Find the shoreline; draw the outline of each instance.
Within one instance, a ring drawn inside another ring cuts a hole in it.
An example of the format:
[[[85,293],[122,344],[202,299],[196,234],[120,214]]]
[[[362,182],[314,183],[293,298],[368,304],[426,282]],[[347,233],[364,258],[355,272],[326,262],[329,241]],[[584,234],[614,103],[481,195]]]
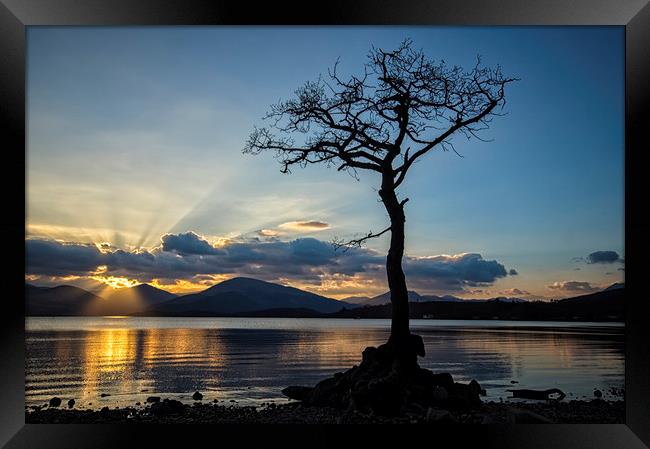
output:
[[[261,407],[229,405],[197,402],[190,405],[167,399],[141,408],[129,407],[97,410],[69,409],[55,407],[28,409],[25,413],[25,423],[210,423],[233,424],[237,423],[256,424],[410,424],[439,423],[494,424],[541,423],[587,424],[604,424],[625,423],[625,400],[610,401],[598,399],[586,401],[542,401],[535,403],[485,402],[476,408],[451,410],[432,408],[427,410],[413,408],[396,417],[386,417],[362,414],[352,410],[341,410],[324,407],[310,407],[297,402],[278,405],[274,403],[265,404]]]

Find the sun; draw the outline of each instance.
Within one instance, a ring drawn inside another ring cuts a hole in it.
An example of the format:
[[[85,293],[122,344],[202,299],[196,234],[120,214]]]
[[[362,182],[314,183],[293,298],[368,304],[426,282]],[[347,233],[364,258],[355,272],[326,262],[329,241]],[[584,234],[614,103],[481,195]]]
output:
[[[141,283],[134,279],[130,279],[125,277],[105,276],[97,275],[99,276],[91,276],[89,277],[105,284],[109,287],[115,289],[124,288],[128,288],[133,287]]]

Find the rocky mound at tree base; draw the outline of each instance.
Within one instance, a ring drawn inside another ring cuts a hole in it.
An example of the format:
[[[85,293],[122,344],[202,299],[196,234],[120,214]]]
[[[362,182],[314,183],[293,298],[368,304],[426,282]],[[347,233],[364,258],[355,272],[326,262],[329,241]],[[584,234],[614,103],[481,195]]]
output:
[[[398,344],[390,341],[378,347],[368,347],[363,351],[361,364],[320,382],[315,387],[291,386],[281,391],[287,397],[300,401],[306,405],[358,411],[362,413],[373,413],[383,416],[397,416],[408,410],[419,408],[426,410],[430,407],[449,409],[473,408],[482,404],[480,395],[485,393],[475,379],[468,384],[456,383],[448,372],[436,374],[419,366],[417,362],[417,356],[424,356],[424,347],[421,337],[411,334],[406,341]]]

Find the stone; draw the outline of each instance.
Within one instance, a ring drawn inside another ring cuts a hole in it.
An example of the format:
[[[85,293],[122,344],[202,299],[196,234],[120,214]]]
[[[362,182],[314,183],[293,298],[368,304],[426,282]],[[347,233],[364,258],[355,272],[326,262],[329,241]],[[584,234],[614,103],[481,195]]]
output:
[[[75,400],[74,399],[70,399],[67,404],[68,406],[68,408],[73,408],[75,404]]]
[[[508,423],[513,424],[523,424],[546,423],[552,423],[552,421],[545,417],[531,411],[514,407],[509,407],[507,411],[507,417]]]
[[[184,408],[183,404],[179,401],[171,399],[165,399],[161,402],[157,402],[152,405],[150,409],[151,414],[155,416],[164,416],[168,415],[181,414],[184,412]]]
[[[446,388],[441,386],[435,385],[434,385],[432,389],[432,399],[437,402],[443,402],[448,400],[449,398],[449,394]]]
[[[146,399],[147,404],[148,403],[155,403],[160,402],[161,398],[157,396],[151,396]]]
[[[60,406],[61,402],[62,402],[60,398],[56,397],[54,397],[50,399],[49,404],[50,407],[56,407]]]
[[[285,388],[280,392],[284,395],[292,399],[301,401],[305,401],[309,399],[314,389],[313,387],[297,386],[290,386]],[[340,378],[340,376],[335,376],[336,379]]]
[[[602,398],[603,395],[601,391],[597,389],[593,391],[595,392],[593,393],[595,397],[599,399]]]
[[[426,420],[428,422],[452,422],[456,421],[454,417],[449,413],[449,411],[432,408],[431,407],[427,409]]]
[[[192,399],[196,401],[201,401],[203,397],[203,396],[200,392],[196,391],[192,396]]]
[[[107,393],[101,393],[100,397],[107,397],[111,395]]]

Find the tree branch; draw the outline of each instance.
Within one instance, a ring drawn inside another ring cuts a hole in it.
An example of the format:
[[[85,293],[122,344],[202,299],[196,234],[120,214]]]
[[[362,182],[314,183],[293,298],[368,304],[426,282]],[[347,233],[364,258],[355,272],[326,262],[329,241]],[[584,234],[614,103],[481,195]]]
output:
[[[389,227],[378,233],[374,233],[371,231],[366,235],[358,239],[354,239],[347,241],[335,238],[333,239],[332,243],[336,250],[343,248],[345,253],[347,251],[353,247],[361,247],[364,242],[369,239],[379,237],[392,229]],[[408,199],[404,201],[405,203]]]

